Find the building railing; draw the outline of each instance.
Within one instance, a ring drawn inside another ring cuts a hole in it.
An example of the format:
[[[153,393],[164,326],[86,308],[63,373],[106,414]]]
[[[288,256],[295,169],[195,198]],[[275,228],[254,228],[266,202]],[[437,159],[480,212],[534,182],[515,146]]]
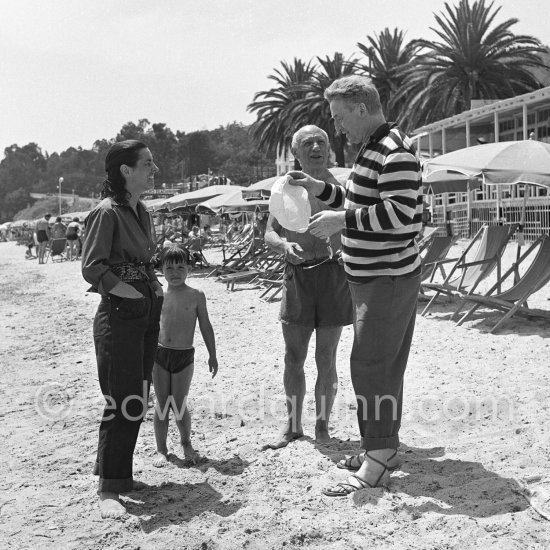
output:
[[[523,197],[516,199],[502,199],[500,217],[497,212],[497,204],[495,200],[487,201],[472,201],[470,221],[468,221],[467,203],[457,203],[448,205],[444,207],[440,205],[434,207],[432,219],[432,225],[440,227],[440,233],[445,234],[451,233],[456,236],[463,238],[468,238],[475,234],[484,224],[495,225],[500,223],[509,224],[521,224],[524,207]],[[543,233],[550,234],[550,197],[531,197],[526,200],[523,227],[525,241],[533,241]],[[443,214],[446,207],[447,217]]]

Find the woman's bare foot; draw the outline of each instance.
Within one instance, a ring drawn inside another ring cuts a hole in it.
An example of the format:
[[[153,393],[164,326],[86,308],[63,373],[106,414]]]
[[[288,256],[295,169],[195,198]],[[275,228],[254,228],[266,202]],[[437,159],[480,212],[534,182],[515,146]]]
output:
[[[126,515],[126,510],[119,499],[119,495],[115,493],[105,492],[101,492],[99,495],[99,506],[102,519],[119,519]]]
[[[169,463],[168,457],[168,453],[162,453],[158,451],[157,452],[153,460],[153,466],[160,468],[167,466]]]

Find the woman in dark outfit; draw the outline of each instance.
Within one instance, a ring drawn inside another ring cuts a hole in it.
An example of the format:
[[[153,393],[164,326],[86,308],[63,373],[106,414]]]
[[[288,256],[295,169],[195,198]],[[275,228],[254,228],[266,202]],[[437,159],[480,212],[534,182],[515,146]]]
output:
[[[106,399],[106,405],[100,427],[97,460],[94,473],[99,476],[99,502],[102,518],[121,518],[126,511],[119,499],[119,494],[133,490],[132,466],[134,449],[142,420],[147,410],[148,394],[159,332],[159,322],[163,293],[150,262],[155,250],[154,225],[139,196],[154,185],[154,175],[158,169],[147,146],[140,141],[128,140],[114,144],[107,153],[105,164],[107,175],[102,192],[103,201],[88,215],[82,259],[82,275],[92,286],[91,290],[101,294],[101,299],[94,321],[93,329],[100,387]]]

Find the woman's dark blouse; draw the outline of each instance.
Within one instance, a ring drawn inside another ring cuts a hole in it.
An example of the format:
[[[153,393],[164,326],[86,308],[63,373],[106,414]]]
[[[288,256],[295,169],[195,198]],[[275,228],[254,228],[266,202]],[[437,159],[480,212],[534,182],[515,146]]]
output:
[[[84,279],[92,285],[91,291],[106,295],[120,280],[110,268],[116,264],[125,263],[146,263],[145,270],[151,281],[157,281],[153,266],[149,264],[155,251],[155,241],[154,226],[150,215],[140,201],[137,205],[137,216],[131,206],[119,204],[111,198],[105,198],[88,216],[85,223],[85,238],[82,255],[82,272]]]

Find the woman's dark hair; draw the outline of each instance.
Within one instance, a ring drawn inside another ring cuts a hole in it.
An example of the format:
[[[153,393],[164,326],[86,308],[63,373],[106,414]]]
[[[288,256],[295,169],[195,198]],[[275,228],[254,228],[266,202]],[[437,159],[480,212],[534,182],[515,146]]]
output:
[[[115,201],[121,204],[127,204],[131,194],[126,190],[126,182],[120,171],[121,165],[126,165],[131,167],[135,166],[139,158],[141,150],[147,148],[146,144],[137,140],[125,140],[113,144],[110,148],[105,159],[105,170],[108,177],[104,180],[101,195],[102,198],[113,197]]]

